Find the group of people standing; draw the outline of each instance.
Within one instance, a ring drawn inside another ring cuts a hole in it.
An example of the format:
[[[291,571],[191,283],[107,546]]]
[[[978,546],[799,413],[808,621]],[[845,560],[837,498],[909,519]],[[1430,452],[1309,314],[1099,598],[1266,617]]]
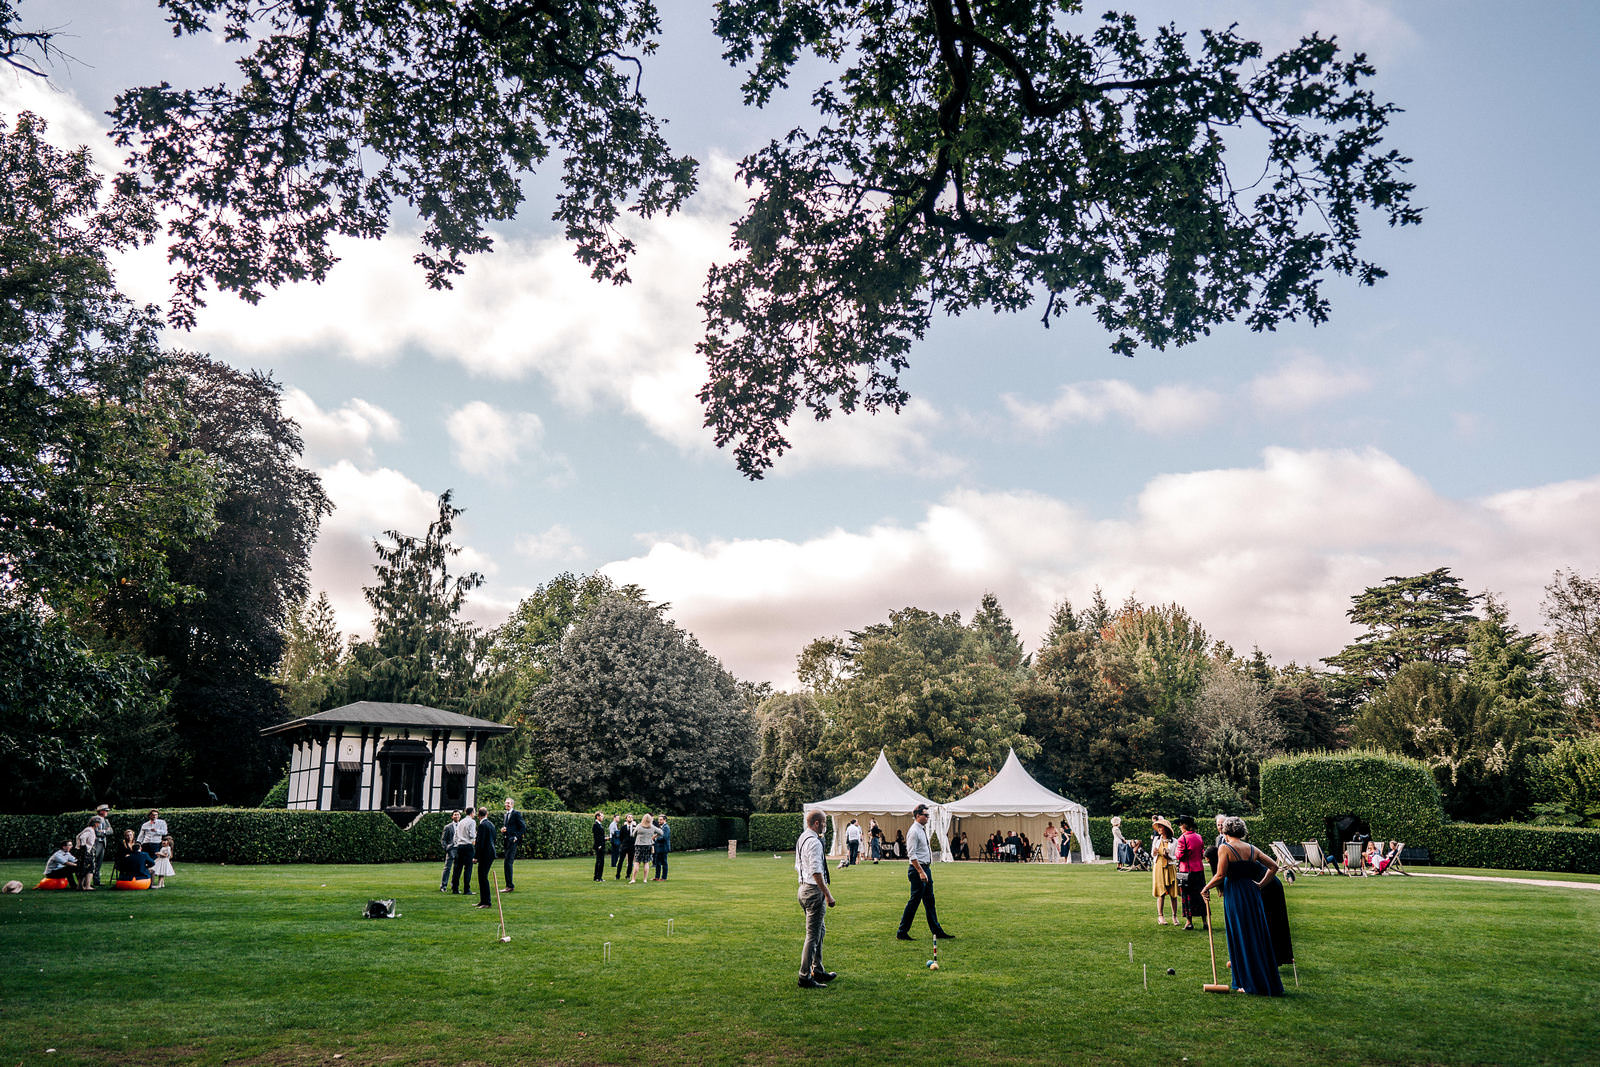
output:
[[[1221,887],[1232,986],[1247,993],[1280,997],[1284,991],[1278,968],[1294,961],[1282,882],[1277,877],[1279,865],[1274,858],[1248,842],[1244,820],[1219,814],[1216,819],[1217,837],[1208,849],[1188,816],[1178,820],[1182,834],[1175,839],[1170,822],[1158,816],[1152,823],[1151,845],[1153,892],[1157,901],[1158,923],[1167,923],[1163,908],[1170,900],[1174,927],[1177,923],[1180,898],[1186,931],[1198,920],[1204,930],[1209,924],[1209,891]],[[1213,873],[1209,882],[1203,877],[1207,861]]]
[[[637,823],[632,814],[614,815],[608,827],[602,811],[596,811],[592,827],[595,862],[593,881],[603,881],[606,857],[608,847],[616,881],[626,874],[630,883],[668,880],[671,830],[667,814],[656,816],[646,812]]]
[[[514,864],[522,841],[526,833],[526,819],[516,808],[514,798],[504,800],[504,817],[498,830],[490,818],[486,807],[480,806],[473,810],[451,812],[451,820],[444,824],[440,841],[445,855],[439,890],[454,893],[471,895],[473,866],[477,865],[479,898],[475,908],[490,908],[494,902],[491,893],[492,864],[497,857],[496,842],[498,834],[502,840],[504,885],[498,888],[501,893],[514,892]]]
[[[88,891],[100,887],[103,862],[108,849],[112,851],[115,888],[133,889],[165,888],[166,878],[173,876],[174,841],[158,809],[150,809],[146,820],[136,829],[125,829],[112,850],[108,848],[114,832],[109,816],[109,805],[101,804],[75,837],[63,840],[47,859],[41,887],[48,883],[65,883],[60,887]]]

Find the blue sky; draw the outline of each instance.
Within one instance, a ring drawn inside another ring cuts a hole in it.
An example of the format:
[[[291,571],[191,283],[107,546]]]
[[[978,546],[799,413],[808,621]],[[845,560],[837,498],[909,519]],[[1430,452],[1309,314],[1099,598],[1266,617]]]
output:
[[[439,490],[455,489],[467,562],[489,575],[472,613],[492,625],[528,590],[562,569],[597,569],[644,586],[738,675],[784,684],[805,641],[874,622],[905,604],[968,615],[984,591],[995,590],[1032,648],[1061,596],[1081,606],[1098,583],[1110,600],[1177,601],[1237,649],[1258,644],[1281,663],[1333,654],[1348,638],[1348,597],[1385,577],[1450,565],[1473,590],[1502,593],[1519,623],[1537,627],[1542,588],[1558,566],[1600,572],[1600,461],[1593,306],[1600,216],[1594,195],[1600,99],[1589,80],[1600,12],[1590,4],[1339,2],[1130,5],[1146,21],[1169,18],[1190,29],[1233,22],[1273,47],[1315,27],[1373,55],[1379,94],[1402,105],[1390,141],[1411,157],[1425,224],[1403,231],[1371,230],[1365,251],[1392,275],[1373,289],[1335,285],[1333,322],[1261,335],[1230,328],[1185,349],[1117,358],[1094,322],[1076,314],[1044,331],[1035,312],[939,322],[903,379],[915,398],[903,415],[839,419],[795,432],[796,447],[762,483],[745,481],[699,427],[696,297],[744,194],[731,180],[734,159],[805,118],[795,100],[761,113],[740,107],[737,75],[720,62],[704,2],[663,2],[667,34],[643,84],[675,147],[702,160],[702,191],[681,216],[639,227],[635,284],[622,290],[589,282],[548,222],[548,183],[531,180],[527,208],[451,294],[424,288],[403,226],[384,241],[351,246],[328,284],[274,294],[255,308],[217,297],[194,335],[170,340],[276,374],[339,511],[326,524],[314,558],[314,585],[331,593],[348,628],[364,625],[371,537],[388,526],[421,532]],[[0,111],[40,110],[64,140],[98,140],[115,90],[164,79],[192,86],[229,77],[226,51],[215,41],[172,40],[151,0],[73,0],[25,6],[73,35],[51,90],[0,74]],[[150,300],[165,296],[165,264],[148,252],[125,263],[124,285]]]

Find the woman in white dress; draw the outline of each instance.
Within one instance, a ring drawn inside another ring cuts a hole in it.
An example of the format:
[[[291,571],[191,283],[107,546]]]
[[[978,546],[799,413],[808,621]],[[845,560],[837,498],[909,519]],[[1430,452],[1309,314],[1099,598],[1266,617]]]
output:
[[[1053,821],[1048,823],[1044,833],[1045,844],[1044,849],[1044,861],[1048,863],[1057,863],[1060,858],[1059,836]]]

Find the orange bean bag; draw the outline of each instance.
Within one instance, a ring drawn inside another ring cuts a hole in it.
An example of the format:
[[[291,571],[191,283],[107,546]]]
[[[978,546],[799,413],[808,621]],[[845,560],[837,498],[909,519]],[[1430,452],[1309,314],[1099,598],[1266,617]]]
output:
[[[151,880],[147,878],[138,880],[119,880],[114,883],[114,888],[121,890],[149,890],[151,887]]]
[[[63,878],[44,878],[36,885],[35,889],[40,890],[66,890],[72,887],[69,879]]]

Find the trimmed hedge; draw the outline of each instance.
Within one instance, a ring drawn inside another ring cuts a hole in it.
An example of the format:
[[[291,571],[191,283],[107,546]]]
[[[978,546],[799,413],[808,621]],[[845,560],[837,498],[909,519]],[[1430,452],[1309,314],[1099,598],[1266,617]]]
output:
[[[442,859],[439,841],[447,813],[435,812],[422,815],[411,827],[402,830],[383,812],[335,812],[265,809],[161,809],[175,841],[177,861],[240,864],[417,862]],[[75,836],[94,813],[86,811],[49,815],[0,814],[0,857],[45,859],[62,840]],[[520,856],[536,858],[592,856],[592,813],[524,811],[528,831]],[[671,817],[673,851],[723,847],[742,820],[713,817]],[[143,822],[144,812],[110,815],[115,837]]]
[[[749,820],[748,849],[752,852],[785,852],[794,850],[795,844],[803,829],[801,812],[789,813],[764,813],[752,814]]]
[[[1252,821],[1252,838],[1260,841],[1283,840],[1290,843],[1327,837],[1326,818],[1350,814],[1365,821],[1376,838],[1395,839],[1431,848],[1445,822],[1441,795],[1430,768],[1421,761],[1376,750],[1354,750],[1346,752],[1305,754],[1268,759],[1261,767],[1261,815]]]
[[[1486,825],[1451,823],[1437,829],[1432,837],[1416,842],[1428,848],[1433,863],[1451,866],[1600,874],[1600,829],[1519,824]]]

